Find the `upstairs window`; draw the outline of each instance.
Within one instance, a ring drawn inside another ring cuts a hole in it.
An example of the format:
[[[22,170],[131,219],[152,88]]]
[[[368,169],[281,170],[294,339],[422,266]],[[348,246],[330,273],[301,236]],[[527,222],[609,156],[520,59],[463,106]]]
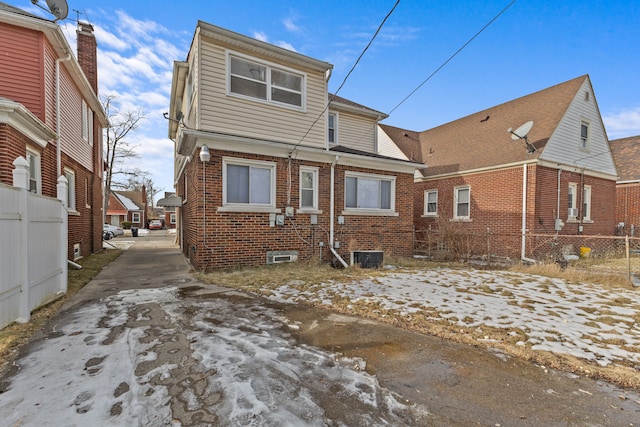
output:
[[[335,113],[329,113],[328,118],[328,142],[331,144],[337,144],[337,114]]]
[[[580,138],[580,148],[583,150],[589,150],[590,140],[589,123],[585,121],[581,121]]]
[[[293,72],[255,61],[229,54],[229,93],[281,105],[290,106],[302,109],[304,104],[304,75]]]

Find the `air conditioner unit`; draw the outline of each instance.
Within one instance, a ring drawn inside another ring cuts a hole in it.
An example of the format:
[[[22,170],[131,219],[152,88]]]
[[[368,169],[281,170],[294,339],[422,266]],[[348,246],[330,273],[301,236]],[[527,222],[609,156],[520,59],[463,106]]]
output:
[[[380,268],[382,265],[384,256],[382,251],[354,251],[351,255],[351,265],[358,265],[362,268]]]
[[[568,208],[568,216],[571,217],[576,218],[578,215],[578,209],[576,208]]]

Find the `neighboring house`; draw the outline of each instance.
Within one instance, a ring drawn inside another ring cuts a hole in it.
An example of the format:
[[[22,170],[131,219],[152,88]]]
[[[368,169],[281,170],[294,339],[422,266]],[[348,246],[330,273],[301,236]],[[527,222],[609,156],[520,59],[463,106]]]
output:
[[[411,256],[412,252],[412,197],[411,185],[416,164],[377,154],[377,122],[387,116],[382,113],[341,98],[333,98],[328,92],[328,81],[333,65],[199,21],[186,62],[175,61],[169,117],[169,137],[175,141],[175,183],[183,205],[177,209],[178,237],[182,250],[197,270],[315,258],[326,262],[332,259],[341,264],[360,263],[385,255]]]
[[[109,205],[105,221],[112,225],[121,226],[123,222],[130,222],[132,227],[146,228],[147,224],[150,219],[148,214],[146,190],[143,186],[141,191],[111,191],[109,199]]]
[[[169,203],[173,200],[180,200],[176,197],[175,192],[165,192],[165,196],[158,201],[158,206],[162,206],[161,212],[159,216],[163,221],[164,226],[169,229],[175,229],[177,224],[177,220],[176,207],[180,206],[181,203]]]
[[[596,234],[613,235],[615,231],[615,188],[617,172],[589,77],[585,75],[566,82],[488,109],[423,132],[417,132],[381,125],[379,139],[394,142],[406,158],[426,165],[415,178],[414,221],[417,230],[433,229],[445,224],[467,233],[523,234],[521,244],[492,245],[491,252],[509,256],[525,256],[524,233]],[[525,140],[516,138],[508,129],[515,131],[530,120],[534,122]]]
[[[12,185],[12,162],[19,156],[25,157],[30,165],[30,187],[32,192],[56,198],[57,178],[62,175],[69,181],[68,208],[68,258],[76,259],[102,249],[102,128],[107,125],[107,119],[97,96],[97,55],[96,42],[91,25],[78,21],[78,60],[74,55],[60,27],[55,23],[0,2],[0,115],[0,182]]]
[[[619,174],[616,189],[616,217],[618,234],[634,236],[640,235],[640,196],[640,136],[634,136],[610,141],[612,151]]]

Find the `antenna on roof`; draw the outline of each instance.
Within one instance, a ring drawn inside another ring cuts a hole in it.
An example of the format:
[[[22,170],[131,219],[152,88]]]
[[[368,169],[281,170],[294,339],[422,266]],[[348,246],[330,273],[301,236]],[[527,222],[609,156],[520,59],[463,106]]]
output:
[[[54,15],[56,18],[53,22],[66,19],[68,15],[68,5],[66,0],[46,0],[47,5],[48,9],[43,7],[38,4],[39,0],[31,0],[32,4],[33,4],[50,13]]]
[[[511,127],[506,131],[511,134],[511,137],[513,140],[524,139],[528,154],[531,154],[536,151],[536,147],[529,143],[527,136],[531,129],[533,125],[533,121],[528,121],[519,127],[514,131]]]

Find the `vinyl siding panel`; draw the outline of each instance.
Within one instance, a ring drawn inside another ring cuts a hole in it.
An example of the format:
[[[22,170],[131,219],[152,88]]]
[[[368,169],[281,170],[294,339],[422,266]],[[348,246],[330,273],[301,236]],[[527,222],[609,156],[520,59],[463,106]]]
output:
[[[43,65],[41,60],[42,38],[41,33],[27,29],[5,24],[0,24],[0,96],[21,103],[41,120],[45,121],[43,102],[40,95],[43,91]]]
[[[210,43],[205,39],[201,39],[199,46],[200,51],[198,90],[200,107],[198,116],[201,130],[210,131],[293,144],[297,144],[304,138],[301,145],[320,147],[325,147],[326,123],[326,116],[323,112],[326,100],[326,86],[323,74],[310,72],[306,70],[298,70],[306,73],[306,110],[302,111],[227,95],[226,80],[226,51],[224,47]],[[287,67],[287,64],[275,64]],[[320,116],[315,125],[314,121]]]
[[[589,83],[586,79],[546,146],[540,158],[546,160],[563,164],[572,165],[594,171],[613,175],[617,175],[615,165],[606,134],[601,119],[593,91]],[[581,149],[580,132],[582,120],[589,123],[590,141],[590,146],[588,150]],[[588,93],[588,99],[586,99],[586,93]]]
[[[370,152],[376,152],[376,135],[377,125],[374,120],[364,117],[340,111],[338,119],[338,141],[339,145]]]
[[[378,134],[378,154],[379,154],[404,160],[409,160],[407,156],[403,153],[388,135],[380,127],[379,126],[377,130]]]

